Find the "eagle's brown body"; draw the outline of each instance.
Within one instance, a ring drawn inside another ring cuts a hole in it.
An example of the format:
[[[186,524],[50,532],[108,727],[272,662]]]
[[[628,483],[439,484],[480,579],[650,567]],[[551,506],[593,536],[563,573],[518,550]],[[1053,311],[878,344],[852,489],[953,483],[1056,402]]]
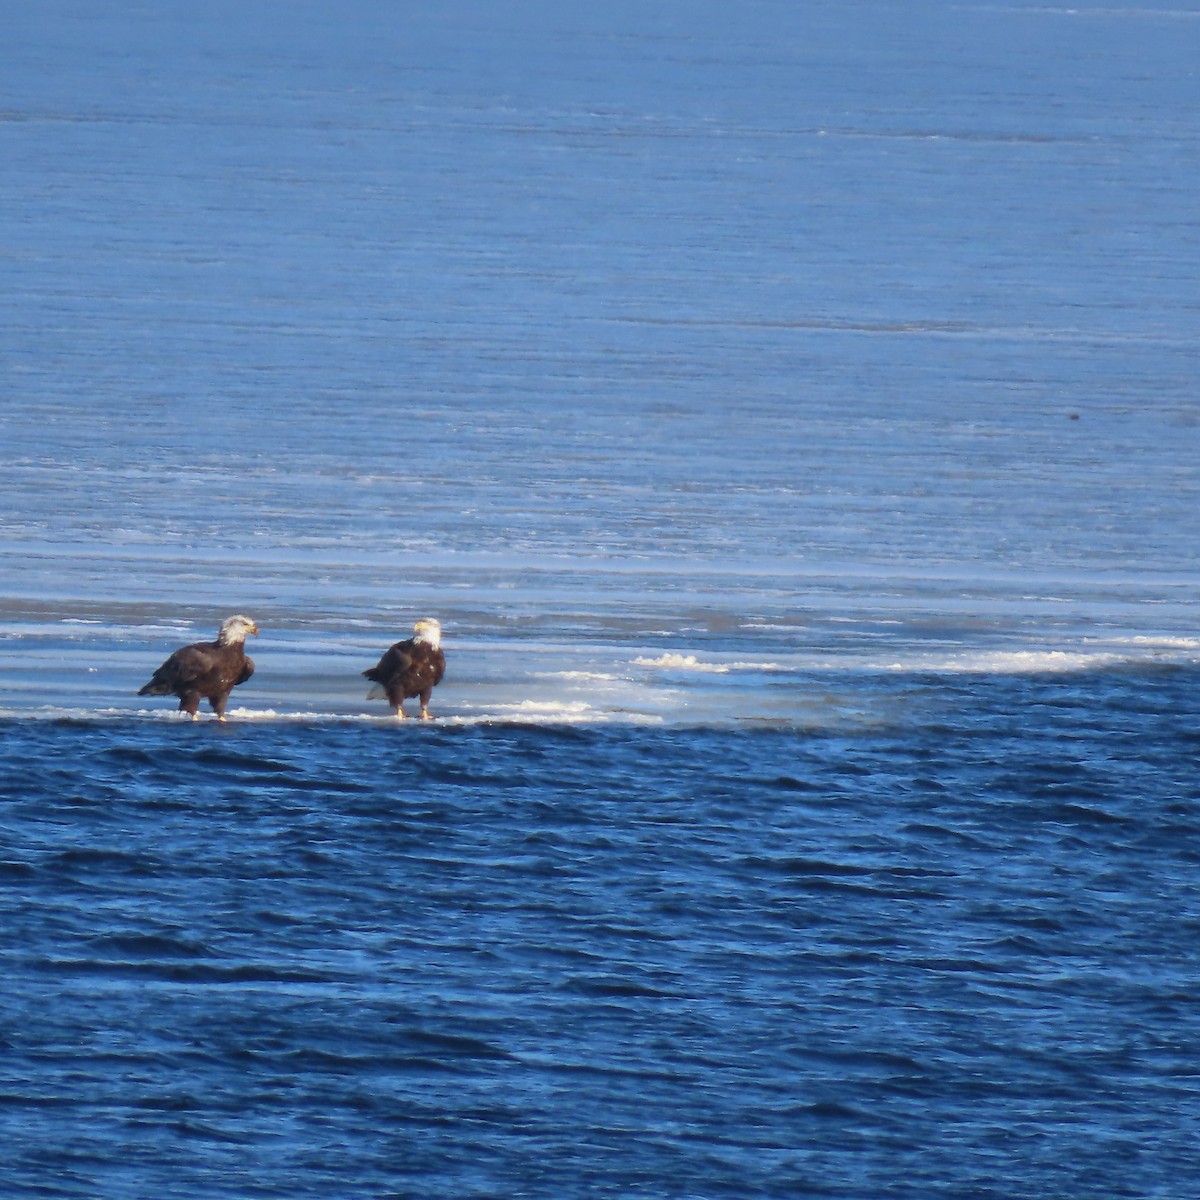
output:
[[[385,696],[399,719],[404,719],[402,703],[407,698],[418,697],[422,719],[430,719],[428,706],[433,688],[442,680],[445,670],[445,658],[440,646],[440,626],[434,620],[423,620],[416,623],[414,637],[394,644],[384,653],[377,665],[362,672],[364,676],[377,684],[367,698]]]
[[[234,616],[225,621],[215,642],[196,643],[177,650],[156,670],[150,681],[139,690],[138,695],[176,695],[179,699],[179,709],[197,720],[200,701],[206,697],[219,720],[224,720],[227,701],[232,688],[248,680],[254,672],[254,662],[245,654],[244,639],[248,633],[258,635],[257,625],[248,617]]]

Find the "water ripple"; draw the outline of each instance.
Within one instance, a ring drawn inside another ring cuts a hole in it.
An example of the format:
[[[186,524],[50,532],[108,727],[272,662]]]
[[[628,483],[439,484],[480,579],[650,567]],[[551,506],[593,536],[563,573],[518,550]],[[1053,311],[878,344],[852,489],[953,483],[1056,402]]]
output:
[[[1170,726],[1152,703],[1126,704],[1128,679],[1098,675],[1072,685],[1069,705],[1022,726],[1018,714],[1043,683],[981,679],[952,689],[958,723],[912,721],[854,735],[764,729],[446,728],[412,738],[385,726],[257,724],[214,743],[175,723],[0,721],[0,758],[14,768],[0,801],[3,992],[0,996],[0,1126],[28,1147],[3,1173],[10,1194],[25,1195],[54,1162],[61,1194],[131,1194],[121,1178],[169,1190],[168,1162],[186,1161],[189,1195],[252,1196],[232,1164],[255,1146],[262,1194],[295,1198],[337,1191],[332,1175],[295,1166],[326,1134],[356,1181],[394,1181],[394,1153],[405,1147],[414,1191],[435,1197],[485,1163],[478,1191],[556,1195],[557,1180],[578,1170],[625,1194],[660,1194],[664,1177],[703,1196],[874,1195],[906,1200],[944,1173],[984,1182],[1002,1158],[1027,1192],[1093,1176],[1048,1164],[1099,1162],[1112,1195],[1134,1188],[1127,1148],[1200,1107],[1184,1047],[1198,1035],[1187,973],[1200,923],[1200,776],[1180,732],[1200,716],[1196,681],[1172,680]],[[1010,1129],[1037,1128],[1038,1157],[1005,1158],[998,1144]],[[1185,1176],[1188,1158],[1157,1134],[1154,1151]],[[910,1145],[926,1147],[910,1174],[888,1174]]]

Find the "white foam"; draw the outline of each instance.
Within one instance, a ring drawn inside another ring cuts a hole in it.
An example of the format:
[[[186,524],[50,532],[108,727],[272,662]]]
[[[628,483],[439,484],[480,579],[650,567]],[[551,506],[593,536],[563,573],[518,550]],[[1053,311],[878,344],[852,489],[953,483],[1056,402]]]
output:
[[[1019,674],[1049,672],[1072,672],[1090,669],[1113,660],[1112,656],[1060,651],[1014,651],[1010,652],[996,652],[978,655],[959,664],[958,669],[969,671],[980,671]]]
[[[1113,639],[1113,644],[1127,644],[1154,648],[1173,649],[1193,649],[1200,650],[1200,638],[1141,635],[1126,639]]]
[[[694,654],[665,653],[657,658],[640,656],[633,660],[635,665],[654,668],[715,673],[727,673],[730,668],[726,665],[700,661]]]
[[[933,656],[889,663],[883,668],[892,672],[918,672],[996,674],[1068,673],[1094,669],[1126,660],[1121,655],[1062,651],[992,651],[988,652],[974,652],[951,658]]]
[[[541,701],[528,699],[519,702],[489,706],[502,713],[536,716],[549,715],[576,718],[592,712],[592,706],[582,701]]]
[[[558,679],[573,682],[625,682],[625,677],[612,673],[577,670],[567,670],[563,671],[543,672],[535,672],[531,674],[531,678],[546,679]]]
[[[780,663],[771,661],[735,660],[724,662],[705,661],[692,654],[683,654],[667,652],[656,658],[640,656],[632,660],[636,666],[714,674],[725,674],[736,671],[757,672],[779,671],[785,669]]]

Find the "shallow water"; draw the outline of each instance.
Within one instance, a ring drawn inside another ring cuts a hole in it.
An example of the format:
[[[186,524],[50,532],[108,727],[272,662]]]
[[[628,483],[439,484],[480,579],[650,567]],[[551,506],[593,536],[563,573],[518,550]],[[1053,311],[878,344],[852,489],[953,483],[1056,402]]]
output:
[[[540,5],[316,3],[106,5],[100,12],[52,0],[11,13],[0,49],[0,259],[0,805],[3,992],[0,1191],[16,1197],[493,1196],[1188,1197],[1198,1190],[1195,989],[1200,422],[1197,412],[1197,13],[1153,4],[1076,8],[1014,3]],[[135,692],[168,653],[237,611],[259,621],[255,676],[234,694],[229,724],[191,723]],[[429,726],[391,722],[359,673],[426,614],[442,620],[448,664]]]

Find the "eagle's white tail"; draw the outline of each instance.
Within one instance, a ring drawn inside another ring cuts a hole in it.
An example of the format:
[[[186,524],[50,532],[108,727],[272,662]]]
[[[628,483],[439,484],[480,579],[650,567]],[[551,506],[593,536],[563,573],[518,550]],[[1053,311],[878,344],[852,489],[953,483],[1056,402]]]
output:
[[[367,695],[367,699],[371,700],[376,699],[386,699],[387,694],[385,688],[380,684],[375,684]]]

